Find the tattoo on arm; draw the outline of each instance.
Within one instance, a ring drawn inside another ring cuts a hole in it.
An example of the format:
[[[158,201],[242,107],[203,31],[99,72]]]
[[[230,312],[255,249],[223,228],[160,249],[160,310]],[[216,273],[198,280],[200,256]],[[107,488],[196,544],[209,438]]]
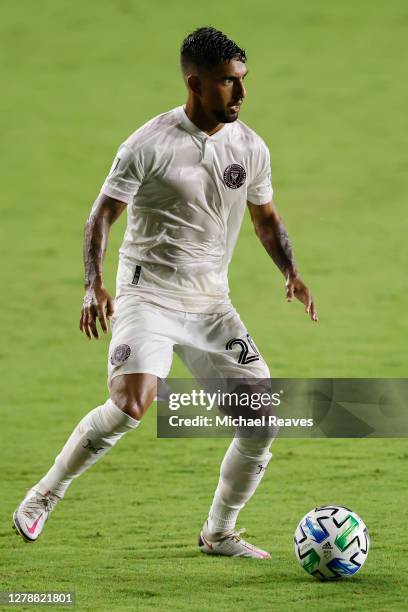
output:
[[[84,282],[86,287],[92,284],[99,279],[102,283],[102,277],[103,261],[107,246],[107,240],[109,228],[104,217],[97,215],[92,211],[85,225],[84,234],[84,246],[83,250],[85,273]]]
[[[269,218],[267,222],[257,227],[256,232],[267,252],[284,275],[297,273],[295,259],[293,253],[291,243],[287,231],[279,217]]]
[[[285,273],[296,270],[296,265],[294,257],[290,240],[287,232],[285,227],[281,221],[279,220],[276,226],[276,232],[278,240],[278,254],[277,258],[278,260],[277,264],[281,271]]]

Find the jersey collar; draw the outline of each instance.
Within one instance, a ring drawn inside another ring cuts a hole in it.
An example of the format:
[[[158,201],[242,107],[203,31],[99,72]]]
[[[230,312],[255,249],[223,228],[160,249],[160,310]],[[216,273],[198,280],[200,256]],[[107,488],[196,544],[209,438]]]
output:
[[[179,117],[179,121],[182,128],[191,134],[203,140],[217,140],[224,137],[227,133],[230,124],[226,123],[223,127],[214,134],[210,136],[195,125],[189,118],[186,113],[184,105],[180,105],[177,109]]]

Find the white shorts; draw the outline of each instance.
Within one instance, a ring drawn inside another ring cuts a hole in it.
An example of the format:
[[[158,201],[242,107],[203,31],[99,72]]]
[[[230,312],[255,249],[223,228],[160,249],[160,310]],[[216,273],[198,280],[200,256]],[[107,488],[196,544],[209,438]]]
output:
[[[109,348],[108,363],[108,386],[111,379],[119,375],[134,373],[151,373],[162,379],[167,378],[172,363],[173,351],[177,353],[196,379],[223,378],[270,378],[269,370],[234,307],[224,313],[210,314],[189,313],[167,309],[138,299],[133,295],[123,295],[115,300],[115,311],[111,321],[112,336]]]

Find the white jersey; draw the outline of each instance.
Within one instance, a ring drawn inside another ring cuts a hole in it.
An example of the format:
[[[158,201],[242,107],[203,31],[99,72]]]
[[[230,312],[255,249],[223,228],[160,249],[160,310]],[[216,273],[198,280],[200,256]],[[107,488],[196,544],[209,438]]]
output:
[[[227,272],[247,203],[261,205],[272,201],[272,192],[269,151],[263,140],[240,120],[225,125],[211,137],[194,125],[187,116],[184,107],[180,106],[149,121],[130,136],[120,147],[109,174],[102,187],[103,193],[127,204],[127,229],[121,246],[116,284],[116,296],[132,293],[141,298],[165,307],[188,312],[216,313],[226,311],[230,306]]]

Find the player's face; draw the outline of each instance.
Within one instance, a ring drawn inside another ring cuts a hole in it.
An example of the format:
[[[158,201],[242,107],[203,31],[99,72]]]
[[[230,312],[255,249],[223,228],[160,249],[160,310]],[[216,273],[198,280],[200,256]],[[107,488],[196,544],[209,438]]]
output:
[[[238,117],[240,107],[246,95],[246,90],[244,86],[244,79],[248,71],[245,64],[238,60],[231,60],[222,63],[201,75],[201,102],[206,114],[221,123],[227,123],[235,121]]]

